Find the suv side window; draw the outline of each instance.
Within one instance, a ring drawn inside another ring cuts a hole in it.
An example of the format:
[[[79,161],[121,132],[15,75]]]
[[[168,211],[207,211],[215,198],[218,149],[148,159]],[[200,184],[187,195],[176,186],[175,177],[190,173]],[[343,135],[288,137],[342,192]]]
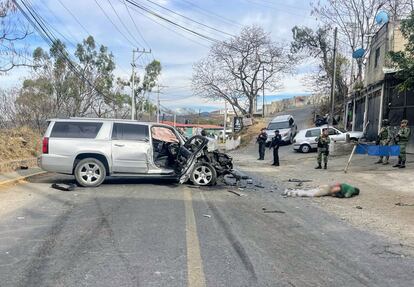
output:
[[[321,132],[320,129],[311,129],[313,130],[308,130],[306,133],[305,137],[317,137],[319,136]]]
[[[103,123],[91,122],[55,122],[52,130],[50,136],[52,138],[87,138],[92,139],[96,137]]]
[[[291,126],[295,123],[294,122],[293,118],[290,118],[289,123],[290,127]]]
[[[138,140],[142,141],[144,140],[148,140],[149,134],[148,130],[148,126],[144,125],[133,124],[121,123],[114,123],[113,125],[112,138],[114,140]]]

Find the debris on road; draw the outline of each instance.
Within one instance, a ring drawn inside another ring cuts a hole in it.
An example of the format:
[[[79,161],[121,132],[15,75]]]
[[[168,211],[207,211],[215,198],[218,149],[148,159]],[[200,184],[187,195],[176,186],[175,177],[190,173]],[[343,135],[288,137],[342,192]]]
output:
[[[207,214],[203,214],[203,216],[207,218],[211,218],[211,215]]]
[[[231,190],[226,190],[229,192],[238,196],[241,196],[241,194],[235,191]]]
[[[75,189],[76,185],[74,184],[63,184],[53,183],[51,186],[52,188],[64,191],[73,191]]]
[[[251,179],[247,179],[246,183],[247,181],[247,184],[253,184],[253,180]]]
[[[302,183],[307,182],[312,182],[312,180],[305,179],[305,180],[298,179],[294,178],[290,178],[289,180],[288,178],[288,182]]]
[[[360,206],[356,206],[357,209],[364,209]]]
[[[29,167],[26,165],[21,165],[20,168],[22,170],[27,170]]]
[[[264,186],[259,184],[255,184],[254,186],[260,188],[266,188]]]
[[[26,218],[24,216],[20,216],[16,218],[19,220],[24,220]]]
[[[400,206],[413,207],[414,205],[414,204],[410,204],[398,202],[399,203],[395,203],[396,206]]]
[[[283,214],[286,212],[279,210],[264,210],[264,213],[278,213]]]

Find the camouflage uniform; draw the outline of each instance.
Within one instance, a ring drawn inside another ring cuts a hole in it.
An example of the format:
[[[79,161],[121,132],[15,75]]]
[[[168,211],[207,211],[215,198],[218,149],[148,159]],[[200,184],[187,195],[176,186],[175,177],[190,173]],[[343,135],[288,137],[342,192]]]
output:
[[[381,129],[378,136],[380,146],[388,146],[391,140],[391,134],[390,130],[388,126],[385,126],[381,128]],[[387,156],[386,155],[384,164],[388,164],[389,158],[389,156]],[[380,159],[376,162],[378,163],[382,163],[383,161],[383,156],[380,156]]]
[[[324,164],[324,169],[326,169],[328,160],[329,150],[330,139],[328,135],[321,134],[317,139],[316,137],[316,141],[318,144],[318,154],[317,159],[318,167],[317,165],[316,169],[321,169],[322,160],[323,158]]]
[[[403,168],[405,167],[406,155],[406,147],[408,143],[411,132],[409,127],[405,126],[400,128],[397,135],[397,142],[400,148],[399,163],[393,167],[398,167]],[[408,124],[408,120],[403,120],[402,123]]]

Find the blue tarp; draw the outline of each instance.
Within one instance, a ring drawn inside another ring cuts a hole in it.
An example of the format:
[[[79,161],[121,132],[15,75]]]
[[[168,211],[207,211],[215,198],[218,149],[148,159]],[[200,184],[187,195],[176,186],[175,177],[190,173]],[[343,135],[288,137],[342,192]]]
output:
[[[398,145],[386,146],[373,145],[363,144],[358,144],[356,149],[355,152],[357,154],[367,154],[371,156],[399,156],[400,154],[400,148]]]

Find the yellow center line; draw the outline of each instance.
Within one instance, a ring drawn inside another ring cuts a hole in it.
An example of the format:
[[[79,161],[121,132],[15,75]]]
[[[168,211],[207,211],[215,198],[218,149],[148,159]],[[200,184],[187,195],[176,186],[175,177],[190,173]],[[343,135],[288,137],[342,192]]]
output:
[[[198,237],[196,224],[192,202],[192,197],[191,190],[185,187],[184,190],[185,214],[186,220],[186,234],[187,256],[187,271],[188,287],[204,287],[206,286],[204,273],[200,250],[200,245]]]

